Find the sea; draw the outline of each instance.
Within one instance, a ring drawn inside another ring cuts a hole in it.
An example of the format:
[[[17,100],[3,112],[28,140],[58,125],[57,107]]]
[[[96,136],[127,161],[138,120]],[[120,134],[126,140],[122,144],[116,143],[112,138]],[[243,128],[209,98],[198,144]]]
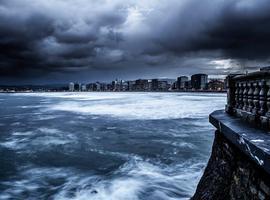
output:
[[[26,93],[0,94],[0,200],[12,199],[21,200],[41,200],[45,199],[60,200],[175,200],[189,199],[193,194],[209,158],[215,130],[208,120],[208,116],[212,111],[225,108],[226,94],[201,93],[115,92],[59,92],[57,93]]]

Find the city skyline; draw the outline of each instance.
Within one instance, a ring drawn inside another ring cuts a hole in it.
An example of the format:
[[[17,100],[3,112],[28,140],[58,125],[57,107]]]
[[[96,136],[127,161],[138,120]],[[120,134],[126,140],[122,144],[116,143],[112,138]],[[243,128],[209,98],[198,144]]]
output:
[[[167,78],[163,78],[145,79],[141,78],[132,80],[125,80],[117,78],[108,82],[97,81],[91,82],[82,82],[78,81],[70,82],[67,86],[67,84],[28,85],[0,85],[0,92],[36,92],[34,91],[43,92],[66,91],[72,92],[103,91],[123,92],[126,91],[165,91],[225,91],[225,79],[211,78],[206,74],[198,73],[200,74],[194,74],[190,76],[179,76],[173,79]]]
[[[91,83],[70,82],[69,84],[68,91],[72,92],[77,91],[200,91],[198,90],[205,91],[225,91],[226,86],[225,85],[225,79],[209,79],[208,75],[200,73],[201,74],[194,74],[190,76],[180,76],[175,79],[169,79],[165,78],[161,79],[156,78],[154,79],[143,79],[129,80],[115,79],[109,83],[96,81]]]
[[[226,1],[220,0],[201,2],[197,0],[147,1],[99,0],[95,1],[79,0],[74,1],[50,0],[27,0],[23,2],[18,0],[2,0],[0,4],[0,84],[31,84],[62,83],[80,79],[80,81],[111,80],[117,77],[125,79],[164,77],[173,77],[178,74],[190,75],[196,73],[204,73],[215,76],[224,76],[230,73],[256,70],[260,67],[269,65],[268,49],[270,42],[269,36],[270,6],[267,0],[250,1],[244,0],[235,1],[231,0]]]

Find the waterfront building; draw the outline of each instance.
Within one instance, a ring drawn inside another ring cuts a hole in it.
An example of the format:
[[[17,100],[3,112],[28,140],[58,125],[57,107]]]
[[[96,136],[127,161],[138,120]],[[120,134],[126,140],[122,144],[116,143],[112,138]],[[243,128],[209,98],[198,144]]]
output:
[[[123,91],[127,91],[128,89],[128,82],[123,80],[121,80],[120,85],[120,90]]]
[[[192,87],[191,80],[189,80],[185,82],[185,89],[192,89]]]
[[[104,83],[99,83],[100,85],[100,91],[105,91],[109,90],[108,84]]]
[[[211,90],[216,91],[220,91],[224,90],[224,81],[216,79],[212,79],[214,80],[210,80],[208,84],[208,89]]]
[[[160,91],[165,91],[169,89],[169,85],[167,81],[158,81],[158,87]]]
[[[180,90],[187,88],[186,87],[186,82],[188,81],[188,77],[186,76],[181,76],[177,78],[177,89]]]
[[[158,79],[153,79],[152,78],[151,83],[149,88],[151,88],[151,91],[158,91],[159,89],[159,83]]]
[[[128,89],[126,90],[130,91],[134,91],[135,89],[135,81],[129,81],[127,82],[128,86]]]
[[[87,85],[87,90],[90,91],[96,91],[97,87],[96,83],[91,83]]]
[[[87,89],[86,90],[86,86],[87,85],[83,84],[81,86],[81,91],[86,91]]]
[[[74,91],[80,91],[81,89],[81,84],[79,83],[75,83],[74,86]]]
[[[104,91],[112,91],[113,89],[113,88],[112,84],[108,83],[107,85],[105,82],[104,87]]]
[[[117,78],[115,81],[112,81],[112,90],[115,91],[120,91],[120,83]]]
[[[172,90],[176,90],[177,88],[177,81],[176,81],[174,82],[173,82],[170,88]]]
[[[143,79],[139,79],[135,81],[135,90],[138,91],[143,91],[148,90],[148,84],[149,86],[148,81],[149,80]]]
[[[195,74],[191,76],[191,83],[192,89],[199,90],[203,90],[207,89],[208,77],[208,75],[204,74]]]
[[[69,84],[69,91],[73,92],[74,90],[74,84],[75,83],[71,82]]]
[[[80,83],[70,83],[68,89],[70,91],[161,91],[184,90],[204,90],[208,89],[208,84],[210,90],[225,90],[225,83],[221,80],[213,80],[208,83],[208,75],[204,74],[195,74],[191,76],[191,80],[186,76],[181,76],[176,79],[160,78],[161,79],[154,78],[156,79],[138,79],[134,81],[127,81],[116,79],[110,83],[102,83],[100,82],[90,83],[86,85],[85,84],[81,85]]]
[[[270,66],[265,66],[267,67],[262,67],[261,66],[260,71],[265,72],[269,72],[270,70]]]
[[[98,82],[94,83],[96,84],[96,91],[101,91],[101,84]]]

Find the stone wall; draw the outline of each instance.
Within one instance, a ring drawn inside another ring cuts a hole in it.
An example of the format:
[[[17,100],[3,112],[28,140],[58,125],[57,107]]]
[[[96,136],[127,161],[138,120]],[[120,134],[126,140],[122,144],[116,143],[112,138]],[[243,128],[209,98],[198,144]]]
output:
[[[214,143],[212,149],[212,154],[209,160],[208,164],[202,177],[197,187],[196,193],[194,195],[190,200],[266,200],[270,199],[270,175],[266,172],[257,164],[241,151],[233,144],[220,132],[216,130]]]

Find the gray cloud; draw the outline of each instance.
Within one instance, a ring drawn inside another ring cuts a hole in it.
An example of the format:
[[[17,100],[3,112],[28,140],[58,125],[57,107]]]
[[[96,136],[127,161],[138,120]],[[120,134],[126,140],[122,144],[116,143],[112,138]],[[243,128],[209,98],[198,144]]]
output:
[[[96,0],[90,1],[84,0],[68,1],[58,0],[27,0],[23,1],[17,0],[0,0],[0,76],[6,80],[26,80],[47,78],[51,76],[59,81],[81,78],[81,74],[90,74],[84,79],[109,79],[118,74],[125,78],[153,76],[176,76],[180,74],[189,74],[199,72],[205,72],[211,74],[225,74],[239,69],[243,65],[249,69],[265,64],[269,64],[268,48],[270,44],[270,5],[267,0],[241,0],[237,1],[231,0],[207,0],[203,2],[196,0],[181,0],[162,1],[147,0],[138,2],[134,0],[129,1],[119,0],[110,1],[106,0]]]

